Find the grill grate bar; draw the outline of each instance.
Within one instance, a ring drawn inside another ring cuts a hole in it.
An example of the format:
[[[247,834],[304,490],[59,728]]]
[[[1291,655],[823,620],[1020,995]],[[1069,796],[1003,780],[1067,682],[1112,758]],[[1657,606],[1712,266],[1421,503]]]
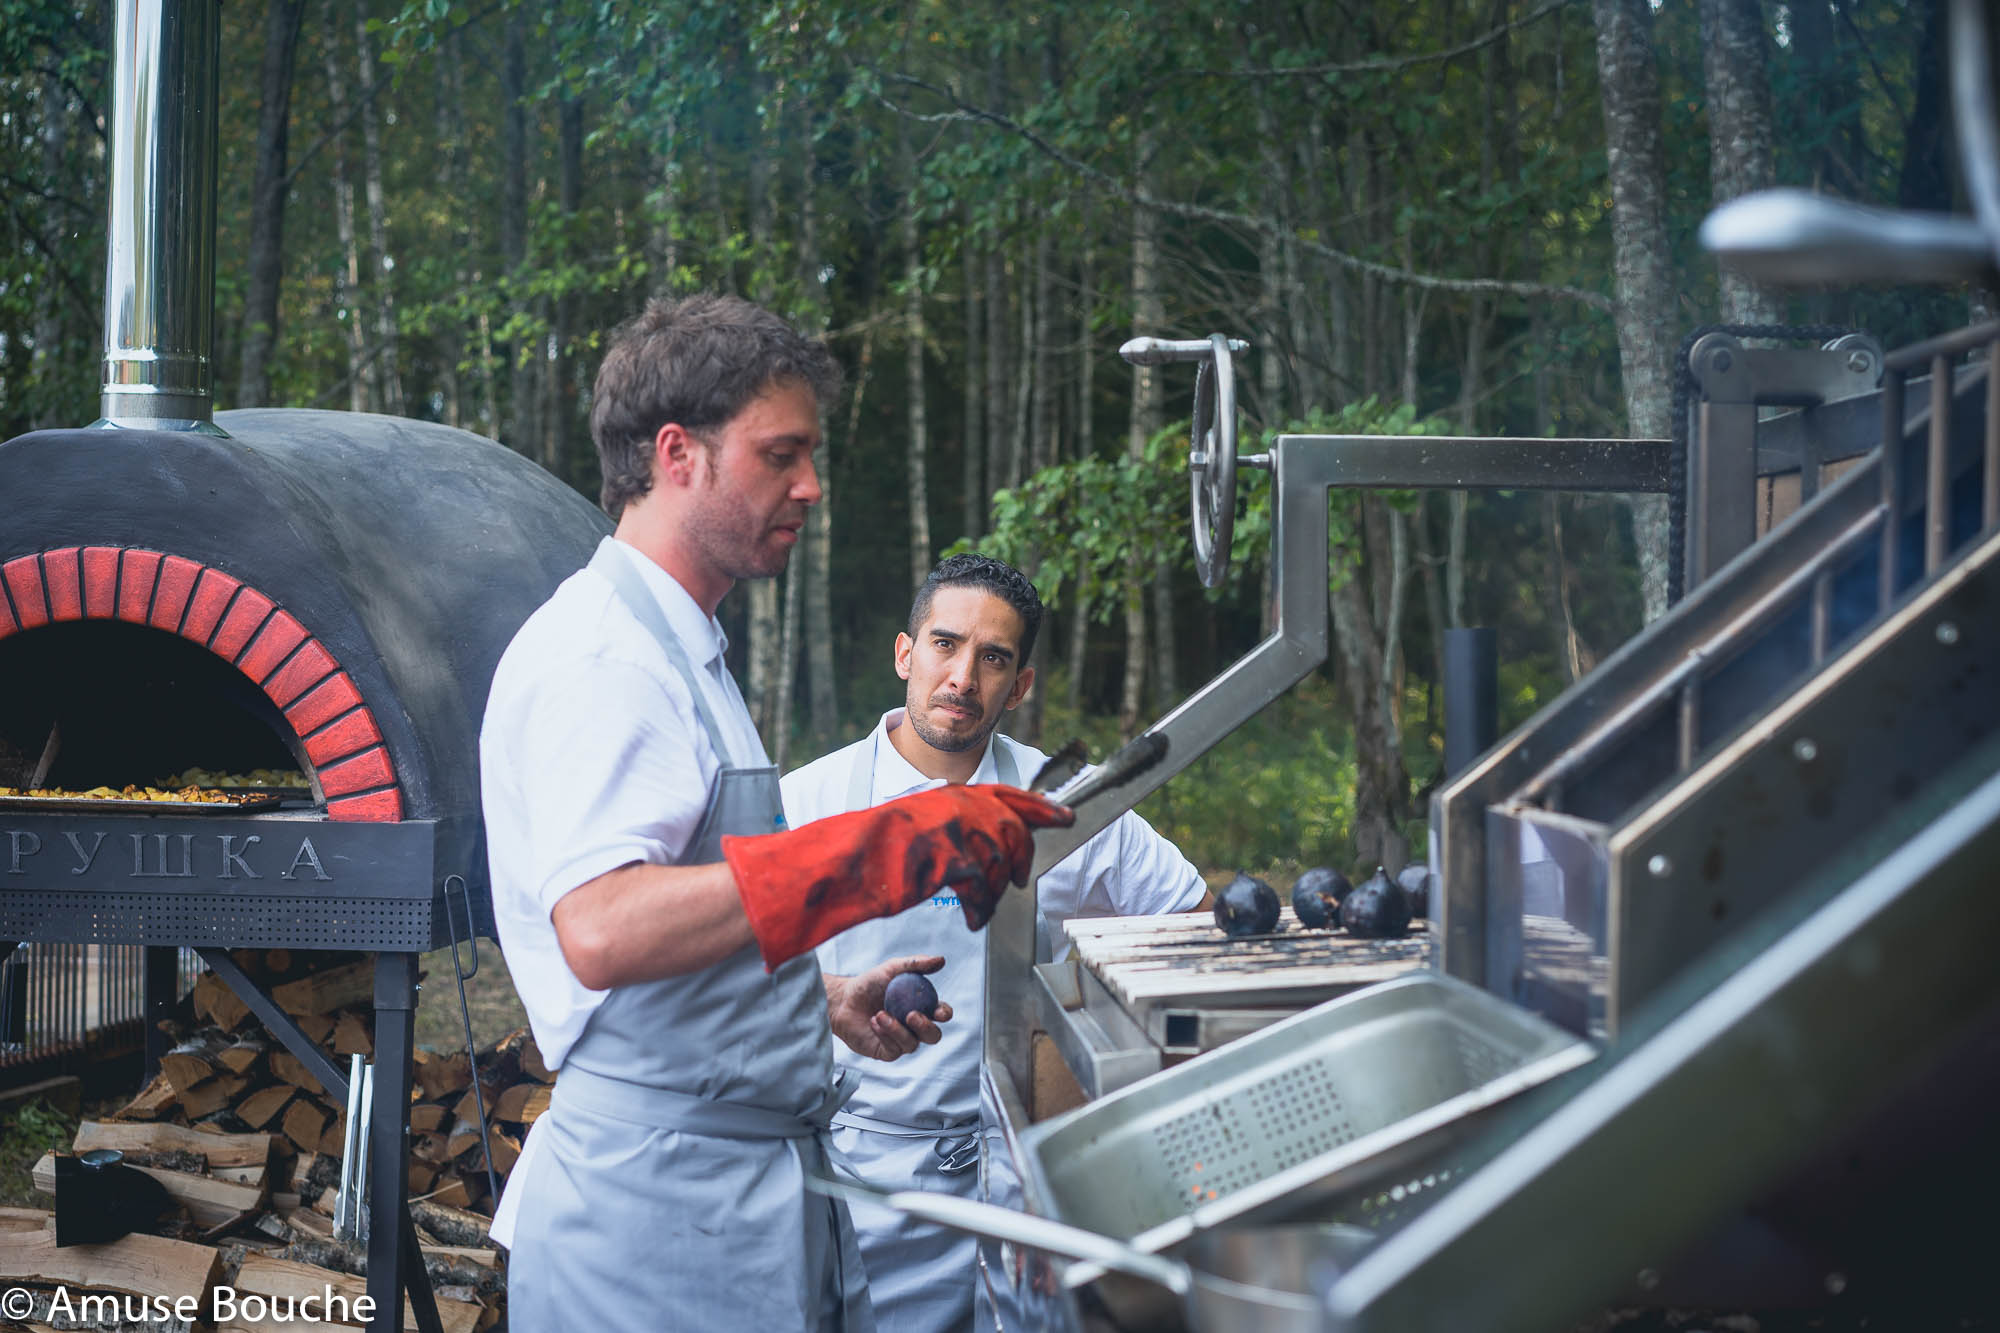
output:
[[[1986,372],[1987,388],[1983,467],[1982,530],[1990,530],[2000,525],[2000,336],[1996,336],[1987,346]]]
[[[1949,504],[1952,378],[1952,366],[1948,358],[1940,353],[1931,362],[1931,411],[1926,468],[1924,573],[1929,577],[1943,565],[1949,548],[1951,517]]]

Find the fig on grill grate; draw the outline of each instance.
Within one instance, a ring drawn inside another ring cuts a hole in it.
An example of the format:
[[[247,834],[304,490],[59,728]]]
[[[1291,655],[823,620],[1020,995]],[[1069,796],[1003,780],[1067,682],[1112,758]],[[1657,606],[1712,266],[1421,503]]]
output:
[[[1308,869],[1296,881],[1292,891],[1292,906],[1302,926],[1318,929],[1332,929],[1337,927],[1340,902],[1352,889],[1352,883],[1337,869],[1322,866]]]
[[[936,989],[925,975],[904,971],[892,977],[885,988],[883,1004],[884,1010],[899,1022],[905,1022],[909,1014],[914,1011],[934,1020],[939,999]]]
[[[1409,902],[1404,892],[1379,866],[1376,873],[1346,896],[1341,905],[1341,924],[1353,935],[1369,938],[1387,938],[1403,935],[1410,922]]]
[[[1429,916],[1431,889],[1436,877],[1427,865],[1413,862],[1405,866],[1396,877],[1396,881],[1403,891],[1408,902],[1410,917],[1415,918]]]
[[[1279,898],[1269,884],[1260,879],[1239,873],[1217,898],[1213,910],[1217,926],[1231,938],[1270,933],[1276,928],[1279,916]]]

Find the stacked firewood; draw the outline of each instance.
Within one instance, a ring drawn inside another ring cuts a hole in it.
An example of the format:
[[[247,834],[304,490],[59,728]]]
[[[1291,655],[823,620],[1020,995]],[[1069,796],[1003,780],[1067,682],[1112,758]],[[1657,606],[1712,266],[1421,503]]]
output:
[[[105,1122],[85,1122],[72,1149],[114,1148],[163,1185],[179,1208],[145,1233],[108,1245],[54,1249],[51,1213],[0,1209],[0,1288],[17,1280],[51,1303],[59,1288],[145,1297],[204,1294],[219,1285],[272,1299],[321,1293],[324,1284],[355,1298],[365,1293],[365,1246],[336,1243],[332,1223],[346,1133],[345,1110],[217,977],[204,972],[168,1030],[176,1041],[152,1083]],[[483,1097],[494,1174],[503,1181],[515,1163],[526,1128],[547,1108],[554,1078],[524,1029],[482,1050],[475,1065],[464,1052],[415,1054],[409,1180],[413,1214],[448,1333],[485,1329],[500,1318],[505,1280],[486,1234],[492,1206],[479,1108]],[[236,952],[233,958],[345,1070],[351,1054],[372,1055],[373,961],[358,956],[273,950]],[[265,1328],[261,1321],[202,1305],[218,1330]],[[38,1187],[56,1193],[54,1155],[35,1168]],[[337,1327],[350,1321],[337,1318],[292,1325]],[[37,1319],[61,1325],[39,1305]]]
[[[230,1132],[267,1132],[281,1136],[294,1156],[295,1185],[310,1193],[309,1181],[337,1180],[346,1131],[346,1107],[330,1097],[301,1061],[269,1035],[244,1003],[213,973],[203,972],[192,991],[190,1017],[155,1080],[115,1117],[122,1120],[168,1121]],[[494,1206],[480,1128],[482,1102],[494,1176],[503,1182],[517,1160],[526,1128],[546,1110],[555,1076],[545,1067],[530,1035],[522,1028],[479,1052],[477,1096],[472,1063],[463,1050],[443,1054],[420,1049],[414,1055],[409,1186],[412,1197],[489,1214]],[[271,950],[238,952],[232,957],[345,1070],[354,1054],[372,1057],[372,960],[348,955]]]

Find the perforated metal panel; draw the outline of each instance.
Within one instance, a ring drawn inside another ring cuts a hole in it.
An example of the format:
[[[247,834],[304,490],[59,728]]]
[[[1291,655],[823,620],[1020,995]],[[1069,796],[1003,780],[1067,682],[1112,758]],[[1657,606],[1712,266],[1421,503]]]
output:
[[[461,837],[440,835],[437,822],[346,823],[287,814],[222,818],[91,818],[10,814],[0,821],[0,941],[51,940],[105,944],[308,948],[408,952],[442,947],[451,937],[441,885],[467,854]],[[456,905],[464,932],[465,904]]]
[[[107,944],[311,948],[375,951],[428,951],[450,942],[440,901],[434,899],[277,897],[149,892],[67,894],[0,890],[0,940],[46,939]]]

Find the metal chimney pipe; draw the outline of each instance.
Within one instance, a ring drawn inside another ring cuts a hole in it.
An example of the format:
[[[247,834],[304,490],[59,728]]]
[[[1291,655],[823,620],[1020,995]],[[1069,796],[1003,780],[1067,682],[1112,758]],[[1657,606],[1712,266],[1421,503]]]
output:
[[[101,426],[218,431],[211,422],[219,41],[219,0],[115,0],[112,103],[108,131],[111,160]]]

